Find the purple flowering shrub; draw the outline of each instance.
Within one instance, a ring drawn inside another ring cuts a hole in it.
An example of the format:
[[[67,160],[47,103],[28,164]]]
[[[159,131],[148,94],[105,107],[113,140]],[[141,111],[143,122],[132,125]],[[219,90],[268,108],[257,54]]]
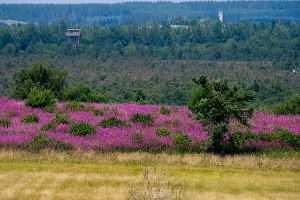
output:
[[[250,120],[249,123],[249,127],[245,127],[231,120],[231,126],[233,128],[225,137],[225,142],[227,146],[231,152],[254,151],[271,148],[291,147],[300,148],[300,115],[277,115],[269,113],[256,112]]]
[[[48,137],[56,140],[68,143],[76,148],[109,150],[114,149],[145,149],[149,150],[172,149],[177,147],[174,143],[174,137],[179,131],[189,138],[188,149],[196,149],[201,142],[207,139],[208,135],[203,126],[197,121],[190,118],[191,111],[184,107],[172,107],[171,113],[167,115],[160,113],[160,106],[154,105],[118,104],[82,103],[79,109],[72,109],[77,106],[67,106],[61,103],[57,103],[57,109],[56,113],[48,113],[41,109],[32,108],[25,105],[23,101],[4,98],[0,98],[0,119],[5,118],[12,120],[10,126],[0,126],[0,145],[19,144],[29,142],[37,135],[42,133]],[[89,134],[70,134],[70,130],[74,129],[74,124],[85,122],[96,128]],[[39,123],[22,123],[22,118],[27,115],[34,113],[39,117]],[[168,134],[162,135],[157,134],[158,129],[167,130]],[[13,117],[9,114],[14,112]],[[110,119],[118,119],[112,121]]]
[[[32,137],[40,133],[41,127],[48,123],[49,119],[53,118],[54,114],[45,112],[43,110],[26,106],[25,105],[24,101],[15,100],[11,99],[4,98],[0,98],[0,119],[9,119],[10,121],[9,126],[0,126],[0,144],[5,145],[25,143],[31,141]],[[22,120],[24,117],[33,113],[39,118],[38,123],[23,123]]]
[[[0,146],[20,144],[26,144],[38,139],[40,143],[45,140],[44,136],[51,141],[60,141],[64,144],[69,144],[75,148],[88,149],[111,150],[115,149],[130,150],[140,149],[153,150],[171,149],[182,151],[196,151],[204,148],[200,145],[207,141],[208,135],[201,123],[191,118],[191,111],[184,107],[167,107],[168,111],[163,111],[159,105],[117,104],[83,103],[79,106],[57,103],[57,109],[55,113],[49,113],[42,109],[29,107],[25,105],[24,101],[5,98],[0,99],[0,120],[2,120],[4,125],[0,127]],[[287,146],[296,145],[300,134],[300,115],[275,115],[258,112],[253,115],[249,122],[250,126],[246,128],[239,125],[233,122],[230,124],[233,128],[231,132],[227,134],[226,141],[230,144],[231,135],[237,135],[245,138],[245,134],[236,134],[239,133],[250,132],[248,139],[244,140],[242,144],[239,144],[241,148],[255,148],[255,149]],[[30,114],[35,114],[39,119],[37,123],[23,123],[21,119]],[[287,130],[282,132],[275,133],[279,126]],[[88,122],[88,126],[76,126],[76,125]],[[93,130],[86,133],[85,127]],[[260,138],[252,135],[261,135]],[[73,131],[75,134],[69,134]],[[77,134],[79,132],[85,134]],[[44,135],[42,138],[40,134]]]

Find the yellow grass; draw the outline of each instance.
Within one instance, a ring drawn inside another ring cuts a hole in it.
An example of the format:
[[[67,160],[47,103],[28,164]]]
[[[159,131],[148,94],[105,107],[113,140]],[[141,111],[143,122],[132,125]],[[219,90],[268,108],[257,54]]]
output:
[[[300,160],[298,155],[277,157],[252,155],[219,157],[215,155],[203,154],[171,155],[163,153],[159,154],[141,153],[99,153],[78,151],[69,153],[50,152],[46,151],[36,154],[13,150],[0,150],[0,199],[110,199],[197,199],[250,199],[300,199]]]

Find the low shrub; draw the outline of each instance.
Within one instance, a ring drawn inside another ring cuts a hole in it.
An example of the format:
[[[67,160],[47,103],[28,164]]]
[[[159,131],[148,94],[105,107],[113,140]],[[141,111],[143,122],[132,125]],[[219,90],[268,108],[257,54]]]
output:
[[[290,145],[290,146],[300,148],[300,135],[297,135],[290,132],[286,129],[281,127],[276,127],[274,131],[273,130],[274,134],[278,134],[280,136],[280,140]]]
[[[169,136],[170,135],[170,131],[166,128],[159,128],[158,130],[157,128],[156,134],[159,136]]]
[[[164,115],[168,115],[171,114],[171,110],[168,108],[164,106],[161,106],[160,109],[160,113]]]
[[[153,117],[150,114],[146,113],[138,113],[134,114],[131,118],[131,120],[134,122],[136,122],[148,124],[152,124],[154,121]]]
[[[69,117],[67,114],[61,111],[57,111],[59,112],[56,112],[55,118],[55,122],[59,124],[70,124],[71,122],[70,118]]]
[[[174,134],[173,139],[173,143],[176,147],[176,149],[180,152],[185,152],[189,150],[189,145],[192,141],[192,139],[185,133],[181,131],[178,131]]]
[[[0,126],[4,127],[8,127],[11,123],[11,119],[0,119]]]
[[[93,108],[92,111],[94,115],[98,116],[102,116],[103,115],[103,111],[99,109]]]
[[[110,117],[112,118],[104,119],[98,124],[102,127],[105,128],[113,126],[122,126],[126,125],[126,122],[122,120],[118,119],[114,117]]]
[[[273,113],[280,115],[281,114],[285,114],[287,112],[286,109],[286,105],[283,103],[278,103],[274,105],[271,110],[272,110]]]
[[[30,151],[35,153],[39,152],[44,149],[51,149],[64,151],[68,151],[73,149],[73,147],[71,144],[61,141],[50,138],[44,134],[39,134],[35,136],[34,136],[31,142],[26,145],[25,147]]]
[[[139,132],[138,132],[133,135],[133,139],[136,143],[140,143],[139,144],[143,142],[143,135]]]
[[[64,90],[63,95],[63,99],[67,101],[71,101],[86,102],[107,102],[108,100],[108,98],[106,96],[98,94],[91,89],[88,85],[83,84]]]
[[[289,97],[283,102],[277,104],[273,106],[272,111],[273,112],[276,114],[300,114],[300,94],[296,94],[294,95]]]
[[[94,134],[96,132],[96,128],[90,124],[86,122],[82,121],[81,122],[73,123],[68,131],[68,133],[75,135],[84,135],[82,136],[87,135]]]
[[[69,110],[76,111],[81,111],[86,110],[86,108],[82,103],[78,102],[69,102],[65,104],[65,108]]]
[[[51,120],[40,129],[43,131],[55,130],[57,125],[56,121],[55,120],[54,118],[53,120]]]
[[[45,111],[48,112],[52,113],[56,111],[56,103],[54,103],[45,107]]]
[[[292,133],[285,129],[280,127],[278,127],[271,133],[261,133],[257,134],[250,131],[233,133],[229,137],[229,141],[226,148],[228,152],[233,153],[241,153],[247,151],[244,147],[245,142],[274,142],[283,143],[289,145],[290,147],[294,147],[299,148],[300,146],[300,136]],[[255,149],[258,150],[260,149]]]
[[[257,139],[257,135],[254,133],[250,131],[245,131],[247,132],[238,132],[230,135],[229,137],[229,141],[227,145],[226,150],[227,151],[230,153],[240,153],[244,151],[243,146],[244,142],[247,141],[254,141]]]
[[[24,116],[21,121],[21,122],[26,123],[38,123],[39,122],[39,118],[38,115],[37,115],[33,113],[34,114],[29,114]]]
[[[211,146],[212,142],[213,141],[209,138],[207,139],[205,139],[201,141],[196,145],[198,146],[195,146],[193,150],[198,153],[200,153],[207,152]]]
[[[110,105],[108,104],[103,104],[102,109],[104,111],[109,111],[110,109]]]
[[[42,134],[37,134],[39,135],[34,136],[31,143],[29,145],[29,150],[33,152],[38,152],[42,150],[43,149],[47,148],[47,147],[49,143],[49,139],[46,135]]]
[[[30,90],[30,91],[25,102],[25,103],[27,106],[36,107],[43,107],[43,108],[54,105],[56,102],[56,101],[53,96],[52,92],[50,90],[40,89],[39,89],[35,87]]]
[[[178,120],[167,120],[163,123],[166,125],[177,127],[181,126],[181,122]]]

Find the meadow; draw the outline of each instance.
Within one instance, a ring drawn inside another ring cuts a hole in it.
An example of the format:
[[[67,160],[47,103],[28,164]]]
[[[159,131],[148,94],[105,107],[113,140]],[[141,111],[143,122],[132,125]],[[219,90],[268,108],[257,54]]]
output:
[[[168,154],[164,153],[156,154],[142,152],[120,153],[102,153],[91,151],[78,151],[70,153],[62,152],[44,151],[36,154],[20,151],[6,149],[0,151],[0,199],[216,199],[220,200],[243,199],[266,199],[280,200],[287,199],[295,200],[300,198],[300,183],[299,168],[300,164],[299,153],[281,154],[239,155],[222,157],[210,154]]]

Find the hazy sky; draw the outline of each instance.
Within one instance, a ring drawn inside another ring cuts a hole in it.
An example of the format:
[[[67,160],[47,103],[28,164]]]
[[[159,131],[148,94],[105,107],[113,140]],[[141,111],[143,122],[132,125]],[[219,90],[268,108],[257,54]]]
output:
[[[0,3],[61,3],[59,4],[66,3],[114,3],[118,2],[135,1],[152,1],[150,0],[0,0]],[[168,0],[171,1],[177,2],[180,1],[185,1],[183,0]]]
[[[109,3],[109,2],[111,3],[124,1],[126,0],[0,0],[0,3]]]

